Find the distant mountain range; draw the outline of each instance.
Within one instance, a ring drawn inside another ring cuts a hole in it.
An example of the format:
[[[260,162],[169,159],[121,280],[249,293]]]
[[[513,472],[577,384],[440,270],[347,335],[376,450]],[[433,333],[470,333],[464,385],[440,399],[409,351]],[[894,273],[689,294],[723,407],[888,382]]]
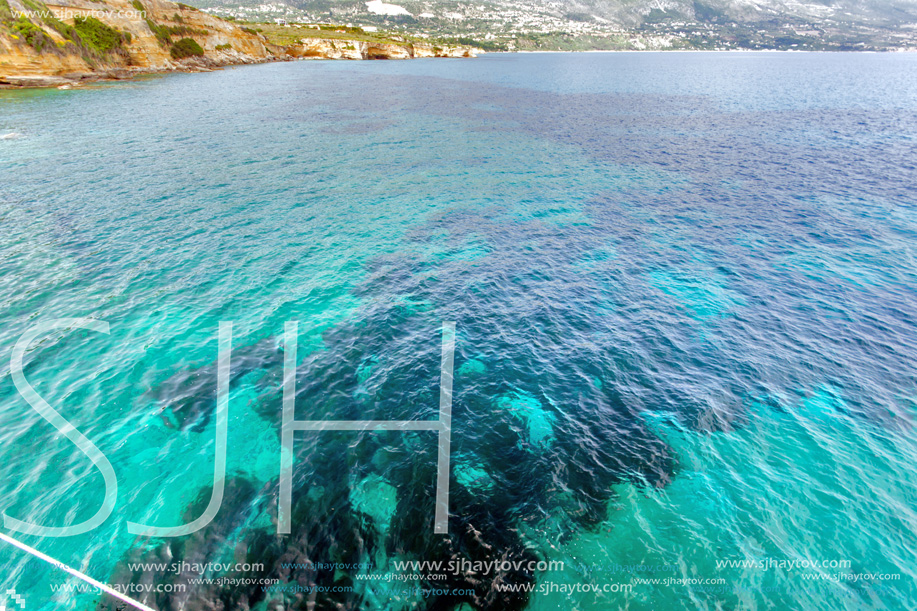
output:
[[[413,36],[459,40],[493,50],[542,49],[664,49],[668,48],[765,49],[899,50],[917,48],[917,0],[619,0],[413,0],[198,0],[195,4],[219,15],[249,21],[286,20],[292,22],[334,23],[385,28]]]
[[[391,0],[392,4],[377,0],[368,3],[361,0],[278,0],[274,2],[261,0],[200,0],[197,4],[202,8],[267,7],[285,5],[318,15],[363,14],[373,15],[367,4],[373,5],[377,12],[387,5],[401,7],[403,11],[389,9],[393,16],[408,15],[422,19],[438,18],[453,20],[492,9],[502,13],[522,12],[534,17],[545,15],[570,18],[576,21],[598,20],[627,27],[668,19],[697,22],[727,22],[754,23],[775,20],[803,20],[807,21],[863,24],[885,26],[917,25],[917,0],[827,0],[811,2],[792,0],[567,0],[562,2],[546,0],[487,0],[463,2],[452,0]]]
[[[909,0],[826,0],[819,2],[808,2],[793,0],[570,0],[564,4],[569,10],[593,15],[631,26],[650,21],[669,18],[702,22],[725,22],[754,23],[775,20],[800,20],[818,23],[831,22],[897,26],[917,23],[917,2]]]

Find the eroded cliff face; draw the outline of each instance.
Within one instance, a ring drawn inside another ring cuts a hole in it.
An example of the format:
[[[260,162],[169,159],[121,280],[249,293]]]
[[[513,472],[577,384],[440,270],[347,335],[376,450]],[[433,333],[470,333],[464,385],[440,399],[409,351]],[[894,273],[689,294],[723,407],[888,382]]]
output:
[[[474,57],[478,49],[457,46],[441,47],[421,43],[305,37],[286,47],[269,44],[266,38],[255,31],[215,17],[186,5],[165,0],[51,0],[49,4],[35,0],[0,0],[0,87],[23,86],[72,86],[86,80],[125,78],[146,72],[205,70],[226,65],[307,58],[364,60],[371,59],[406,59],[428,57]]]
[[[387,43],[356,40],[312,38],[303,38],[297,43],[285,47],[285,51],[290,57],[298,58],[365,60],[378,59],[404,59],[442,57],[475,57],[479,50],[467,47],[436,47],[432,45],[406,42],[402,43]]]
[[[15,85],[47,85],[86,78],[125,77],[140,72],[204,69],[226,65],[267,61],[275,57],[262,36],[187,6],[163,0],[106,0],[102,2],[87,0],[54,0],[46,5],[29,0],[0,0],[0,83]],[[175,52],[172,48],[183,39],[192,39],[198,46],[180,46],[191,51]],[[3,12],[4,4],[10,8]]]

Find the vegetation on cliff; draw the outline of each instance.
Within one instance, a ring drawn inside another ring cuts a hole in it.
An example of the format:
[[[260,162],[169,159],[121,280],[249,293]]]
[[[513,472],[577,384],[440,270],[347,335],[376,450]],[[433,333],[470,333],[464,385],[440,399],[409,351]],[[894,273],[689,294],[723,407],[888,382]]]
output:
[[[76,17],[64,21],[60,6],[52,4],[53,10],[39,0],[0,0],[0,88],[32,86],[59,86],[100,78],[124,78],[134,72],[149,72],[176,69],[201,69],[230,64],[302,58],[353,59],[406,59],[418,57],[472,57],[474,50],[450,41],[436,41],[340,25],[295,25],[287,28],[276,24],[235,24],[184,5],[162,2],[148,8],[146,0],[129,0],[136,13],[127,19],[108,20],[105,0],[92,0],[102,5],[95,11],[79,9],[65,13]]]
[[[178,60],[196,56],[204,56],[204,49],[192,38],[183,38],[173,44],[170,50],[171,55],[174,59]]]
[[[74,29],[85,44],[100,53],[108,53],[120,48],[131,42],[131,33],[121,32],[108,26],[94,17],[75,17],[74,22]]]
[[[54,53],[60,55],[72,53],[81,56],[91,67],[116,55],[125,58],[129,58],[125,46],[131,42],[131,35],[111,27],[92,17],[77,17],[72,26],[57,19],[45,4],[37,0],[22,0],[24,6],[30,10],[33,16],[37,16],[38,22],[23,14],[14,16],[7,0],[0,0],[0,34],[5,33],[15,42],[28,45],[40,53]],[[42,24],[56,31],[64,40],[57,43],[42,26]]]
[[[23,40],[28,44],[40,52],[49,45],[54,45],[54,41],[46,34],[42,28],[36,25],[25,17],[20,17],[12,23],[11,29]]]
[[[162,46],[170,50],[171,56],[175,59],[180,59],[192,56],[204,54],[203,50],[197,42],[187,37],[196,35],[205,36],[209,33],[205,28],[194,28],[184,25],[184,19],[176,12],[172,17],[172,21],[181,24],[176,26],[172,26],[158,23],[147,16],[145,20],[150,30]],[[148,14],[143,4],[138,0],[133,0],[132,6],[144,15]],[[185,37],[176,43],[172,40],[176,35]],[[196,45],[196,50],[190,46],[185,40],[189,40]],[[178,6],[183,9],[188,8],[187,5],[179,4]],[[180,43],[180,47],[175,49]]]
[[[242,29],[264,35],[273,45],[288,46],[299,42],[305,38],[310,38],[326,40],[337,40],[358,41],[389,44],[402,44],[410,40],[404,37],[396,36],[386,32],[366,32],[362,28],[342,25],[315,25],[303,27],[295,25],[287,26],[270,23],[251,23]]]
[[[333,24],[289,25],[280,25],[272,23],[249,23],[245,30],[264,35],[270,43],[286,47],[297,44],[304,39],[316,39],[334,41],[353,41],[402,46],[414,44],[432,45],[435,50],[439,51],[446,47],[453,46],[475,47],[487,51],[506,50],[490,44],[469,39],[445,39],[412,37],[385,31],[367,31],[359,27]]]

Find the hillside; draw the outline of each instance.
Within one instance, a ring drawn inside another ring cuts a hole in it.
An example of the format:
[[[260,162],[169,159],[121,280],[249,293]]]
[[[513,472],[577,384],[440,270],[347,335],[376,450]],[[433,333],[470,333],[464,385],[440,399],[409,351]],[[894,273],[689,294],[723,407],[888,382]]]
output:
[[[265,61],[274,58],[263,37],[189,6],[161,0],[107,0],[103,2],[84,0],[56,0],[47,4],[32,0],[0,0],[0,81],[15,84],[54,84],[55,80],[88,78],[123,77],[140,72],[152,72],[182,69],[205,69],[224,65]]]
[[[275,45],[262,33],[183,4],[160,0],[54,0],[51,4],[33,0],[0,0],[0,87],[45,86],[66,87],[92,80],[128,78],[141,73],[176,71],[206,70],[228,65],[303,58],[356,59],[375,59],[429,57],[466,57],[474,55],[474,50],[464,47],[438,46],[354,31],[342,37],[335,31],[290,30],[298,35],[275,36]]]
[[[282,48],[288,57],[295,58],[352,59],[402,59],[444,57],[474,57],[483,50],[469,46],[450,44],[441,41],[410,38],[387,32],[366,31],[360,28],[337,25],[293,24],[281,25],[265,23],[252,24],[249,28],[266,37],[273,48]]]
[[[437,38],[478,45],[488,50],[680,49],[795,49],[818,50],[897,50],[917,47],[917,0],[560,0],[478,0],[472,3],[453,0],[293,0],[196,0],[205,11],[245,21],[286,21],[347,23],[396,30],[408,36]]]

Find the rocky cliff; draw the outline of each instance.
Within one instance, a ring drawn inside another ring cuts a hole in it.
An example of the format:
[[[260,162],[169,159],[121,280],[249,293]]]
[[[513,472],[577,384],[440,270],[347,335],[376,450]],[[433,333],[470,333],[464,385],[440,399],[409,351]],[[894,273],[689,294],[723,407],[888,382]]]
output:
[[[204,70],[227,65],[302,58],[357,59],[390,59],[424,57],[472,57],[475,50],[462,47],[435,47],[431,45],[379,41],[308,38],[296,39],[293,44],[281,46],[272,44],[260,33],[208,14],[186,5],[165,0],[52,0],[43,4],[37,0],[0,0],[0,87],[43,86],[72,86],[86,80],[127,78],[138,73],[175,71]]]
[[[358,40],[312,38],[303,38],[298,42],[285,47],[285,52],[290,56],[296,58],[313,58],[358,60],[379,59],[402,59],[444,57],[475,57],[479,50],[473,48],[451,46],[441,47],[420,43],[389,43]]]
[[[275,58],[264,38],[258,34],[185,5],[162,0],[54,0],[46,4],[31,0],[0,0],[0,83],[11,85],[53,84],[97,78],[121,78],[140,72],[205,69],[225,65],[266,61]]]

